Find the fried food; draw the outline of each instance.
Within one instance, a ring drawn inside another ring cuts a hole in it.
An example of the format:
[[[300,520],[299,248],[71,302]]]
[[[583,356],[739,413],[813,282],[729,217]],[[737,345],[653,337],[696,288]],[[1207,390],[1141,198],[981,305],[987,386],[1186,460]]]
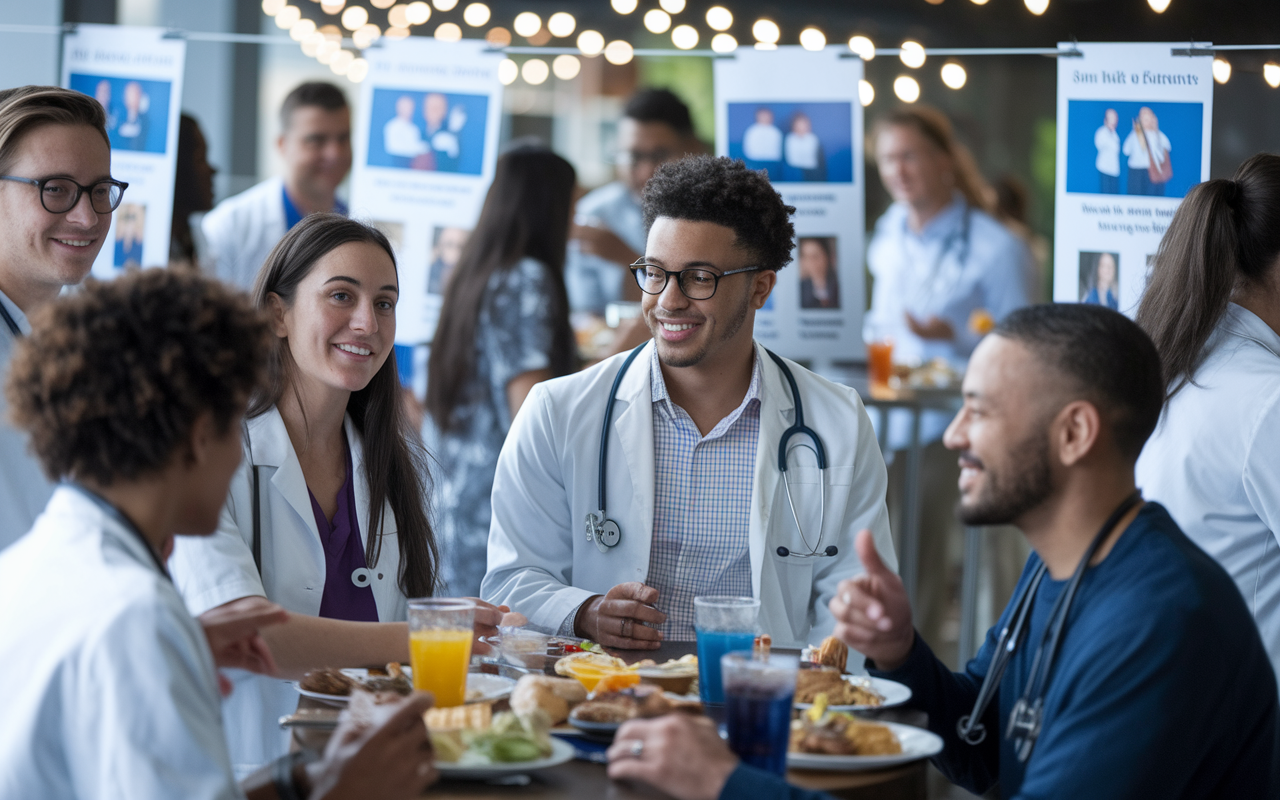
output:
[[[795,699],[796,703],[814,703],[818,694],[825,694],[831,705],[848,705],[879,706],[884,703],[884,698],[873,690],[870,685],[857,679],[848,679],[831,666],[821,668],[803,669],[798,672]]]
[[[487,703],[476,703],[458,706],[428,709],[423,716],[429,730],[433,732],[441,731],[484,730],[491,726],[492,718],[492,705]]]
[[[369,677],[359,682],[365,690],[377,692],[392,692],[406,696],[413,691],[413,686],[411,681],[397,661],[386,664],[386,677],[375,676],[371,670]]]
[[[349,696],[354,688],[358,685],[357,681],[336,669],[327,668],[308,672],[300,683],[301,689],[320,694],[343,696]]]
[[[520,678],[512,692],[510,703],[512,710],[519,714],[529,713],[534,709],[540,709],[546,713],[554,726],[566,720],[571,709],[587,699],[586,689],[577,680],[566,678],[558,678],[542,675],[525,675]]]
[[[664,692],[658,686],[642,684],[625,690],[598,695],[574,709],[573,717],[581,721],[604,723],[618,723],[637,718],[653,718],[676,712],[700,714],[703,710],[700,702],[681,700]]]
[[[557,675],[568,677],[572,676],[569,670],[571,664],[578,662],[595,666],[617,669],[627,669],[628,665],[622,659],[599,652],[583,651],[561,657],[555,664],[555,671]]]
[[[816,663],[826,666],[835,667],[842,673],[846,670],[848,654],[848,647],[834,636],[828,636],[822,642],[818,650]]]
[[[796,752],[831,755],[858,756],[892,755],[902,753],[901,745],[891,730],[885,726],[859,719],[848,713],[826,711],[827,699],[826,694],[819,694],[813,707],[792,723],[790,749]]]

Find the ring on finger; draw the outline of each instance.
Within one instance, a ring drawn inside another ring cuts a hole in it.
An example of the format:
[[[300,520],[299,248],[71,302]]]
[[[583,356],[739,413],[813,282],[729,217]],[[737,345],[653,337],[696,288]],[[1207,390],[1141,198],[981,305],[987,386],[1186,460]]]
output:
[[[627,618],[622,621],[622,624],[620,634],[622,638],[631,638],[631,634],[633,626],[633,620]]]
[[[631,740],[626,754],[630,757],[638,760],[642,758],[644,748],[644,744],[643,740],[636,739],[638,740]]]

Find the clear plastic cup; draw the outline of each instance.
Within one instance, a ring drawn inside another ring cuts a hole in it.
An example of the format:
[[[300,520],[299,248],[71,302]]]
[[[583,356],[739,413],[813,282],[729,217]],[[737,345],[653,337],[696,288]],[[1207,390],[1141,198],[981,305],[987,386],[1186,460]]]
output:
[[[722,656],[731,651],[752,649],[756,632],[760,603],[756,598],[733,596],[703,596],[694,598],[695,612],[695,626],[698,652],[700,697],[703,703],[720,704],[725,701],[719,665]]]

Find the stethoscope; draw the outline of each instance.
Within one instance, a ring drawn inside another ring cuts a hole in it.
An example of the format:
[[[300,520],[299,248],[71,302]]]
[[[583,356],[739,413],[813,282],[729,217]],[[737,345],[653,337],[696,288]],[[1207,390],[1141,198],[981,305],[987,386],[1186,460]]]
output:
[[[606,553],[621,542],[621,527],[606,515],[606,475],[609,434],[615,401],[621,382],[629,367],[646,345],[640,345],[628,355],[614,379],[608,398],[601,431],[598,473],[598,510],[587,514],[585,523],[587,539],[595,544],[601,553]],[[765,353],[775,362],[787,380],[795,407],[795,423],[781,434],[778,452],[778,466],[784,480],[788,502],[797,529],[806,547],[810,547],[799,521],[790,487],[787,463],[788,444],[794,436],[808,437],[811,444],[801,442],[796,445],[814,452],[820,472],[824,472],[827,465],[824,445],[814,430],[805,425],[803,407],[797,383],[791,371],[779,356],[765,348]],[[781,545],[774,551],[781,557],[835,557],[839,550],[834,544],[820,550],[825,520],[825,481],[820,479],[821,507],[818,542],[806,553],[796,553]]]
[[[917,292],[918,308],[928,308],[926,301],[941,293],[936,291],[942,265],[948,254],[956,247],[956,263],[960,272],[966,267],[970,251],[972,208],[965,200],[960,229],[952,232],[944,241],[925,280],[920,281],[918,285],[923,289],[923,293]],[[904,246],[899,249],[905,251]]]
[[[15,339],[21,338],[22,334],[21,330],[16,322],[2,301],[0,303],[0,318],[2,318]]]
[[[1123,516],[1142,500],[1140,492],[1135,491],[1116,508],[1093,539],[1064,590],[1053,605],[1039,645],[1034,655],[1029,676],[1022,694],[1011,711],[1005,737],[1013,741],[1019,763],[1027,761],[1042,730],[1045,696],[1055,657],[1064,633],[1072,602],[1090,562],[1103,541]],[[994,655],[971,712],[957,720],[957,733],[961,739],[971,745],[980,744],[986,737],[985,727],[980,721],[995,695],[1007,666],[1025,633],[1037,590],[1048,568],[1042,562],[1015,603],[1014,611],[998,638]]]
[[[150,556],[158,571],[164,578],[173,581],[163,562],[137,526],[114,505],[93,491],[74,481],[65,481],[61,484],[78,492],[90,501],[109,517],[113,519],[141,543]]]

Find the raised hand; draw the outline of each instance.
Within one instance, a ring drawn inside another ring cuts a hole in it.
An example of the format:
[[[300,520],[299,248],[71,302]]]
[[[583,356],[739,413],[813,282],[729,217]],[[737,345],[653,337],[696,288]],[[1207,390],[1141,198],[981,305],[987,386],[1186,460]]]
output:
[[[841,582],[828,607],[836,620],[834,635],[846,644],[874,661],[878,669],[891,670],[901,665],[907,657],[914,642],[911,608],[901,579],[884,565],[877,553],[871,531],[863,530],[856,536],[855,547],[866,572],[859,577]]]
[[[949,322],[937,316],[931,316],[922,321],[907,312],[905,316],[908,327],[918,337],[929,340],[951,341],[955,339],[955,332]]]
[[[504,614],[511,611],[507,605],[496,606],[476,597],[465,598],[475,604],[476,608],[473,629],[474,640],[472,647],[473,654],[488,654],[491,650],[490,646],[480,641],[481,637],[494,636],[498,634],[498,626],[503,623]]]
[[[667,616],[652,605],[658,601],[658,591],[640,582],[627,582],[615,586],[602,596],[595,596],[582,605],[575,622],[575,630],[579,635],[606,646],[624,649],[658,649],[663,638],[662,633],[644,623],[662,624]]]
[[[205,633],[216,667],[242,669],[265,675],[276,675],[277,668],[269,649],[259,632],[261,628],[284,622],[289,616],[283,608],[261,596],[248,596],[208,611],[200,616],[199,621]],[[219,673],[219,688],[224,696],[230,694],[231,683]]]
[[[309,765],[307,772],[313,787],[310,797],[314,800],[342,800],[364,798],[395,800],[419,797],[427,787],[438,778],[433,752],[423,716],[434,700],[429,693],[417,692],[380,709],[382,720],[362,721],[347,720],[334,732],[322,761]]]

